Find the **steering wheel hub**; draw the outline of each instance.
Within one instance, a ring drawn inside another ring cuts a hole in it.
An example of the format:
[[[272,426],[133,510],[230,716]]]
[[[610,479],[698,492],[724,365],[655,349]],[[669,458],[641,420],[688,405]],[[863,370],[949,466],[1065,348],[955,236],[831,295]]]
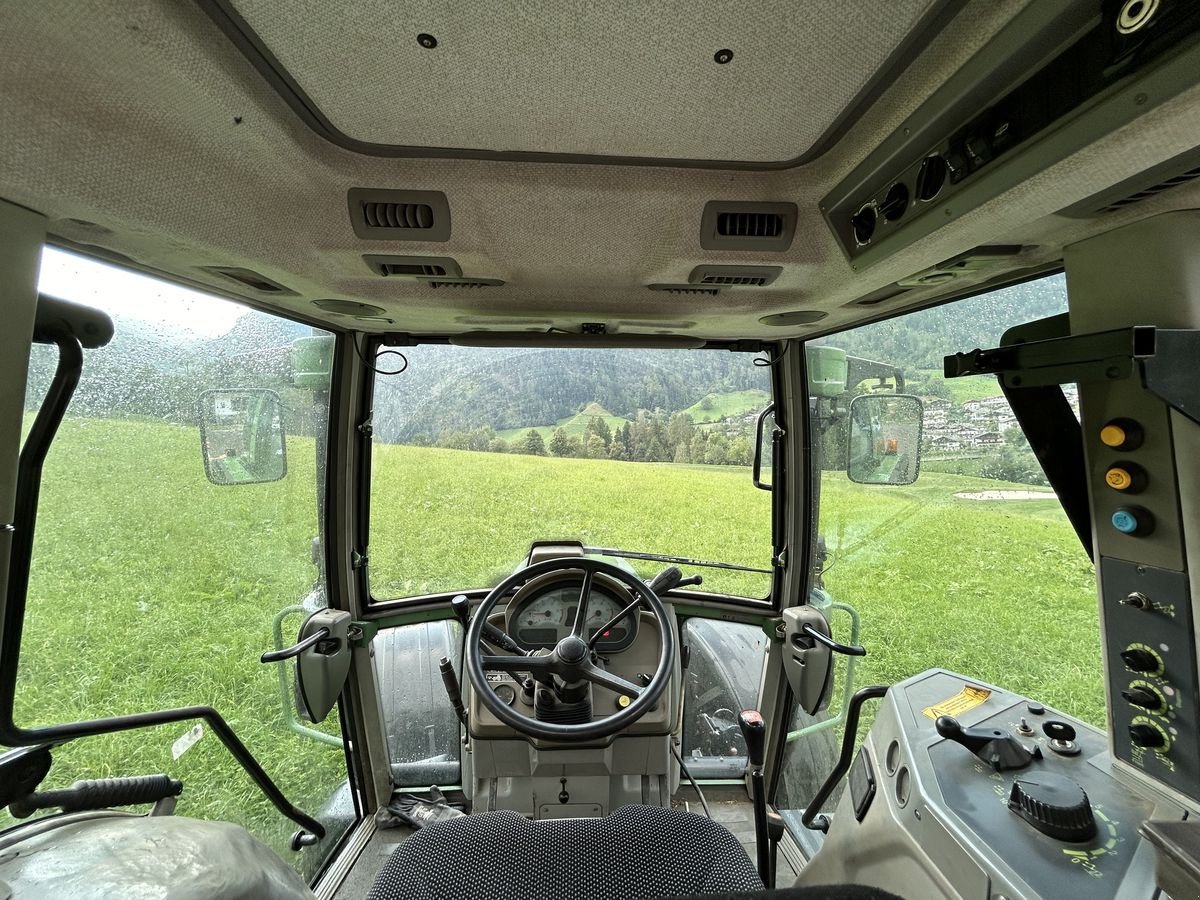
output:
[[[568,636],[558,643],[555,651],[558,658],[561,662],[571,665],[583,662],[588,656],[588,645],[582,638],[574,636]]]

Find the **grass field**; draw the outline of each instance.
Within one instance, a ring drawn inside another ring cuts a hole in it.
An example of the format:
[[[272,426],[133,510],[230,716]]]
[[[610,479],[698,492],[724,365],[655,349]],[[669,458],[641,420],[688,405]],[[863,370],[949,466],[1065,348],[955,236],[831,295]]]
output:
[[[18,693],[18,722],[27,725],[201,703],[216,705],[295,803],[316,811],[345,774],[340,751],[294,735],[282,726],[274,668],[258,664],[275,612],[305,596],[315,576],[308,549],[316,530],[311,440],[289,439],[289,475],[277,484],[217,488],[204,479],[196,429],[138,422],[68,419],[47,465]],[[835,557],[826,577],[830,592],[860,609],[869,655],[860,667],[860,683],[894,681],[932,666],[945,666],[1029,694],[1095,723],[1104,717],[1092,568],[1055,502],[979,503],[954,499],[955,491],[1006,486],[970,477],[925,472],[913,487],[852,486],[841,473],[825,473],[821,528]],[[768,494],[752,489],[745,469],[527,457],[380,445],[375,448],[370,557],[373,588],[380,595],[490,585],[517,563],[532,540],[578,536],[590,542],[762,565],[769,559]],[[59,748],[49,786],[62,786],[80,777],[167,772],[185,781],[180,813],[243,821],[279,848],[294,828],[271,808],[211,734],[174,761],[170,747],[185,725],[82,741]],[[710,579],[712,587],[761,593],[753,575]]]
[[[595,417],[603,419],[612,431],[619,429],[630,420],[612,414],[597,403],[590,403],[581,412],[561,419],[554,425],[549,425],[508,429],[497,432],[497,437],[512,442],[519,440],[530,430],[538,432],[543,438],[548,443],[555,430],[561,427],[568,436],[581,436]]]
[[[753,389],[743,391],[715,394],[711,394],[687,409],[683,410],[697,424],[716,422],[727,416],[735,416],[753,412],[758,412],[770,402],[770,395],[762,390]]]
[[[921,369],[922,373],[945,385],[950,393],[950,399],[956,404],[960,405],[968,401],[983,399],[1002,395],[1002,391],[995,378],[987,377],[945,379],[942,370],[928,369]]]

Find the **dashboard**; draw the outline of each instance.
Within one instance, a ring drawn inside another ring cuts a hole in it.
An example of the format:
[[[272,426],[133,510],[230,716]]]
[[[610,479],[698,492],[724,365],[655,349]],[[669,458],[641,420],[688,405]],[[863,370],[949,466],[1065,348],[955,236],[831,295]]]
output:
[[[505,613],[505,631],[526,650],[551,649],[571,632],[582,586],[582,574],[565,571],[534,580],[521,588],[508,604]],[[593,582],[588,608],[587,637],[591,639],[601,627],[613,620],[632,600],[631,593],[617,582],[597,574]],[[607,629],[595,646],[601,652],[617,652],[628,648],[636,638],[639,618],[636,612],[631,612]]]

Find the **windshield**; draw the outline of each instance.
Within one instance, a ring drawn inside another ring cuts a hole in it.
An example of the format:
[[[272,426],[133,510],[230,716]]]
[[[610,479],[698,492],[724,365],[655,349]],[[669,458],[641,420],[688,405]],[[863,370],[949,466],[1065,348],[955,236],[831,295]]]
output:
[[[762,356],[718,350],[483,349],[427,345],[403,349],[408,365],[399,375],[376,375],[373,420],[370,564],[372,596],[385,599],[492,586],[520,565],[534,541],[575,541],[588,547],[720,562],[760,571],[681,565],[685,573],[704,576],[699,590],[761,599],[770,593],[770,495],[753,487],[750,472],[757,415],[771,402],[770,370]],[[627,564],[647,578],[664,567],[665,562],[633,558]],[[395,357],[380,355],[379,370],[401,368]]]

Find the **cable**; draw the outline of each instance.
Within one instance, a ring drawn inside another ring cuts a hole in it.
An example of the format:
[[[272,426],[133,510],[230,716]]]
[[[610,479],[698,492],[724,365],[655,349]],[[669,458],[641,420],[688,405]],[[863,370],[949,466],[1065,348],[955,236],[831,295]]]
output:
[[[760,356],[753,359],[753,365],[757,367],[772,367],[776,365],[783,359],[786,354],[790,344],[785,344],[783,349],[776,355],[772,357],[769,350],[761,351],[767,354],[766,359]]]
[[[409,363],[407,358],[399,350],[391,349],[377,351],[375,358],[377,362],[381,356],[396,355],[402,362],[401,368],[394,370],[383,370],[368,362],[359,347],[357,339],[351,338],[350,342],[360,360],[367,369],[378,375],[389,376],[403,373],[408,367]]]
[[[681,766],[681,771],[694,788],[706,815],[710,819],[712,819],[710,808],[698,784],[689,771],[673,741],[671,741],[670,748],[672,753]]]

